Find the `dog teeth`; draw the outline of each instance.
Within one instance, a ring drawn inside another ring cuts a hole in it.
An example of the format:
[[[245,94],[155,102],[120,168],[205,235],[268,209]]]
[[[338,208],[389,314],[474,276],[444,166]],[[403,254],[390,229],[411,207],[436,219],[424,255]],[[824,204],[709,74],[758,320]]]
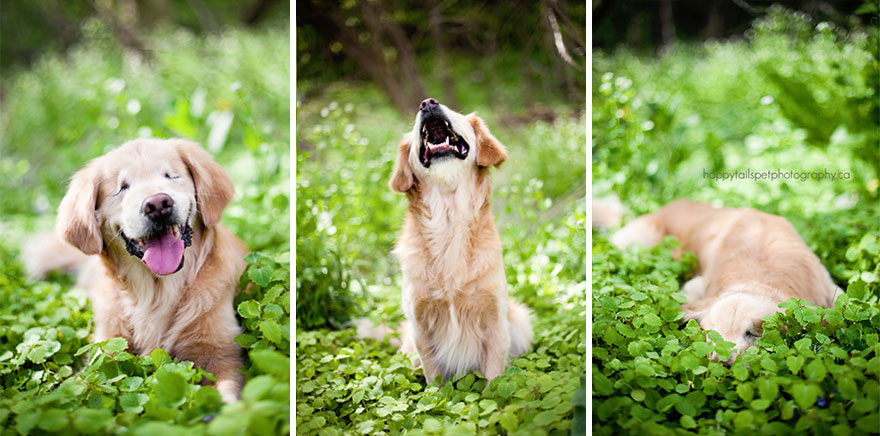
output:
[[[432,152],[438,149],[443,147],[448,148],[450,147],[450,138],[446,137],[443,143],[435,144],[428,142],[427,145],[427,149],[431,151]]]
[[[175,227],[172,228],[172,234],[175,239],[179,239],[181,234],[180,229],[180,228],[175,226]]]

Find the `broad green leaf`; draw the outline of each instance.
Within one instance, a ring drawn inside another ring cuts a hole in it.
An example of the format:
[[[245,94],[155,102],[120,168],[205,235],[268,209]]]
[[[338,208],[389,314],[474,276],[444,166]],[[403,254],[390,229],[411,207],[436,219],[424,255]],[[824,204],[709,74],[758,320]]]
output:
[[[149,396],[139,393],[132,393],[130,392],[122,394],[119,398],[120,407],[125,411],[130,411],[135,413],[139,413],[143,411],[143,406],[149,400]]]
[[[275,343],[280,344],[282,339],[281,335],[281,331],[280,327],[276,321],[270,320],[264,320],[260,322],[259,327],[260,330],[266,338]]]
[[[760,411],[762,411],[766,409],[771,405],[770,400],[764,399],[758,399],[751,401],[750,406],[753,410]]]
[[[799,372],[805,361],[804,357],[800,356],[790,356],[786,358],[786,363],[789,369],[793,374],[797,374]]]
[[[260,303],[255,300],[248,300],[239,304],[237,309],[239,314],[244,318],[249,319],[258,318],[261,312],[260,307]]]
[[[110,410],[104,409],[92,409],[84,408],[73,411],[73,426],[80,432],[88,434],[96,433],[106,426],[112,421],[113,417]]]
[[[502,428],[506,430],[509,433],[514,432],[518,427],[519,423],[517,418],[514,413],[509,411],[504,411],[499,418],[499,422]]]
[[[753,397],[754,391],[751,385],[743,383],[736,386],[736,391],[738,395],[743,401],[747,403],[751,401]]]
[[[272,275],[272,271],[269,267],[261,266],[259,267],[252,267],[249,269],[248,276],[254,283],[262,287],[266,287],[271,279]]]
[[[128,342],[123,338],[118,337],[109,339],[103,347],[104,351],[108,353],[117,353],[126,350],[128,347]]]
[[[272,375],[281,380],[288,380],[290,372],[290,358],[276,351],[270,350],[258,350],[250,353],[250,358],[254,365],[262,371]]]
[[[66,411],[53,408],[44,411],[37,422],[37,426],[41,429],[50,432],[59,432],[70,425],[70,420]]]
[[[815,385],[804,383],[794,383],[791,388],[790,391],[798,407],[802,410],[804,410],[814,405],[816,401],[821,393],[821,390]]]
[[[825,378],[827,372],[826,371],[825,365],[822,359],[818,358],[811,361],[804,369],[804,374],[810,381],[819,382]]]
[[[188,384],[186,379],[181,375],[175,372],[166,371],[156,375],[156,383],[153,388],[153,391],[162,405],[166,407],[176,407],[183,403],[185,395],[188,389]]]
[[[749,376],[749,371],[742,362],[738,361],[731,367],[731,372],[736,379],[740,381],[745,381]]]

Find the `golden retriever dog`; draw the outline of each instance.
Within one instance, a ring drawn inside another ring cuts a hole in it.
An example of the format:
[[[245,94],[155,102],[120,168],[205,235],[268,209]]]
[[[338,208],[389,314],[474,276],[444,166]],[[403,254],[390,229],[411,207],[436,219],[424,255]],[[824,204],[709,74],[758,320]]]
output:
[[[667,235],[674,235],[681,245],[677,252],[688,251],[696,254],[699,265],[698,275],[682,286],[688,302],[682,306],[685,319],[696,319],[704,330],[716,330],[726,341],[734,343],[735,347],[727,363],[732,363],[738,353],[753,345],[763,333],[762,319],[784,309],[778,308],[779,304],[794,297],[826,307],[833,307],[835,294],[841,291],[832,281],[828,272],[786,219],[748,208],[716,208],[709,205],[683,200],[677,200],[650,214],[639,217],[615,233],[610,240],[616,247],[623,248],[634,243],[650,246],[658,244]]]
[[[215,386],[226,403],[238,400],[243,381],[241,348],[233,339],[241,332],[232,306],[239,279],[245,266],[246,246],[220,223],[222,212],[233,196],[233,183],[223,170],[199,144],[183,140],[138,139],[127,143],[94,160],[75,174],[58,209],[55,233],[83,253],[77,287],[87,290],[92,304],[95,324],[94,341],[121,336],[128,341],[130,352],[146,355],[161,347],[178,360],[190,360],[216,377]],[[28,260],[30,270],[36,275],[58,266],[69,266],[79,260],[68,250],[46,251]],[[44,248],[61,247],[63,242],[43,242]]]
[[[477,369],[489,380],[503,373],[509,356],[517,356],[529,348],[532,337],[530,314],[527,308],[509,298],[503,264],[501,241],[490,210],[490,166],[500,166],[507,158],[507,150],[488,130],[481,119],[474,114],[464,116],[430,98],[421,103],[412,132],[406,134],[399,146],[397,160],[390,182],[391,189],[407,196],[409,203],[403,228],[394,252],[402,268],[402,309],[407,320],[401,327],[401,351],[411,355],[416,350],[425,376],[429,383],[439,375],[444,378]]]

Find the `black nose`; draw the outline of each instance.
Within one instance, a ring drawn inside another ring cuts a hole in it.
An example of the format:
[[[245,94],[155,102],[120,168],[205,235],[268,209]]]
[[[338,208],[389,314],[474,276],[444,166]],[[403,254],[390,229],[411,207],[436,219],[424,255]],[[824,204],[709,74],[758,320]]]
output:
[[[141,207],[143,214],[152,220],[159,220],[167,218],[170,216],[173,210],[174,202],[170,196],[164,193],[159,193],[145,199]]]
[[[423,111],[429,111],[438,105],[439,103],[436,99],[432,98],[427,98],[420,103],[420,110]]]

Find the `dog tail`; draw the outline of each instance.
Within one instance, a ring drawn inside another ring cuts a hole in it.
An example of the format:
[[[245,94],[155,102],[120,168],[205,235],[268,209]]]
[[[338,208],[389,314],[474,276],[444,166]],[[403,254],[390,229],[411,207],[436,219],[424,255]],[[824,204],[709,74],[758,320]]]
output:
[[[352,324],[356,329],[356,336],[359,338],[367,338],[382,341],[387,335],[395,333],[395,331],[389,328],[384,322],[377,325],[367,318],[359,318],[352,320]],[[401,346],[401,341],[396,338],[389,338],[389,344],[398,348]],[[407,323],[402,323],[398,330],[403,336],[404,324]]]
[[[22,258],[27,275],[34,279],[40,279],[46,277],[51,271],[62,270],[69,273],[79,272],[88,261],[90,257],[65,241],[53,232],[45,232],[31,236],[21,248]]]
[[[529,349],[533,338],[533,332],[531,324],[531,313],[526,306],[512,299],[508,299],[509,303],[508,314],[508,318],[510,326],[510,355],[516,357]]]
[[[612,235],[610,242],[619,249],[623,249],[630,245],[638,243],[646,247],[653,247],[661,242],[666,234],[658,218],[655,214],[649,214],[640,217],[632,221]]]
[[[635,219],[615,232],[610,238],[610,242],[618,248],[623,249],[630,245],[637,243],[649,247],[659,244],[665,235],[656,215],[650,214]],[[606,229],[619,226],[626,209],[617,197],[613,196],[592,200],[592,227],[598,229]]]
[[[592,215],[592,227],[598,229],[605,229],[619,225],[623,216],[627,211],[617,196],[612,195],[604,198],[593,198],[591,207]]]

